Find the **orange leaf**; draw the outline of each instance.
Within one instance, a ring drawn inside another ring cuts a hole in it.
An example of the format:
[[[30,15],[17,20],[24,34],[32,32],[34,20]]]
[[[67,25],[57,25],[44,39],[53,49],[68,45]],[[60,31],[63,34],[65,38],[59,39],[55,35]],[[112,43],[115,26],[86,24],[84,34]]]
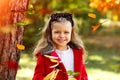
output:
[[[101,23],[99,23],[97,24],[92,26],[92,31],[94,32],[95,31],[100,27]]]
[[[104,20],[104,21],[100,23],[96,23],[98,24],[92,26],[92,30],[93,32],[97,30],[100,26],[102,24],[107,21],[109,20]]]
[[[92,18],[96,18],[96,15],[92,13],[89,13],[88,16]]]
[[[19,50],[24,50],[25,48],[25,46],[20,44],[18,44],[16,45]]]
[[[52,13],[52,10],[46,9],[40,9],[39,12],[43,14],[48,14]]]

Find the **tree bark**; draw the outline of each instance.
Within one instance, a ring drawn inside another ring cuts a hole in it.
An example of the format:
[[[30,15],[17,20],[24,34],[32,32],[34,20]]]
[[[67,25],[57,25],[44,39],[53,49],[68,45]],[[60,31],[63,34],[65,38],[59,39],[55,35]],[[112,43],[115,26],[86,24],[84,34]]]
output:
[[[3,3],[9,4],[4,6],[4,4],[3,5],[4,7],[8,7],[3,9],[10,9],[8,10],[4,10],[4,12],[0,12],[0,16],[2,14],[4,16],[6,16],[0,20],[0,28],[2,29],[3,27],[7,29],[7,28],[12,29],[11,31],[6,33],[7,32],[1,31],[0,34],[0,80],[15,80],[17,72],[17,69],[11,68],[9,67],[8,62],[11,61],[17,64],[19,63],[20,55],[20,51],[21,50],[17,49],[16,45],[18,44],[22,44],[24,29],[24,27],[22,26],[18,26],[14,24],[20,21],[24,18],[25,18],[28,5],[29,1],[30,0],[1,0],[3,1],[7,1]],[[13,66],[15,65],[10,64]]]

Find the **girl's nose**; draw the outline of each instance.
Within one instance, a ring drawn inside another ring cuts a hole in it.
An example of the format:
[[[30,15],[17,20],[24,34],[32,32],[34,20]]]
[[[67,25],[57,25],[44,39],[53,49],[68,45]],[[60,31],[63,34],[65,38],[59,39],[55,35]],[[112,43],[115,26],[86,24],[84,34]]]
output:
[[[64,33],[60,33],[60,37],[64,37]]]

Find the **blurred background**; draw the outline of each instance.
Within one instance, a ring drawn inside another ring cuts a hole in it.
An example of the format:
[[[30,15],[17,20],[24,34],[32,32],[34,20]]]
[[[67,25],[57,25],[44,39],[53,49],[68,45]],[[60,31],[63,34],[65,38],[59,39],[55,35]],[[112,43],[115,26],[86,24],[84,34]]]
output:
[[[86,66],[89,79],[90,80],[120,80],[120,0],[31,0],[29,6],[27,13],[27,17],[24,20],[25,25],[25,29],[23,45],[25,46],[25,51],[24,49],[21,53],[21,57],[19,65],[22,67],[18,70],[18,71],[16,80],[31,80],[33,76],[34,70],[36,63],[36,59],[33,58],[33,52],[34,48],[41,36],[41,33],[40,33],[44,26],[46,22],[49,18],[52,13],[61,12],[68,12],[72,13],[76,22],[78,29],[79,34],[80,36],[83,40],[85,44],[88,54],[86,62]]]

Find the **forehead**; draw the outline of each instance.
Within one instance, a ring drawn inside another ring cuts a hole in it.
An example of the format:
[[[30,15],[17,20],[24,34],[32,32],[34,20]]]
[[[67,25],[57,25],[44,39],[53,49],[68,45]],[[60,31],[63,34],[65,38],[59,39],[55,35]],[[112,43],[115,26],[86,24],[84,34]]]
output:
[[[66,30],[71,31],[72,29],[71,23],[69,21],[65,21],[63,22],[53,22],[51,26],[52,30],[54,29],[55,30]]]

